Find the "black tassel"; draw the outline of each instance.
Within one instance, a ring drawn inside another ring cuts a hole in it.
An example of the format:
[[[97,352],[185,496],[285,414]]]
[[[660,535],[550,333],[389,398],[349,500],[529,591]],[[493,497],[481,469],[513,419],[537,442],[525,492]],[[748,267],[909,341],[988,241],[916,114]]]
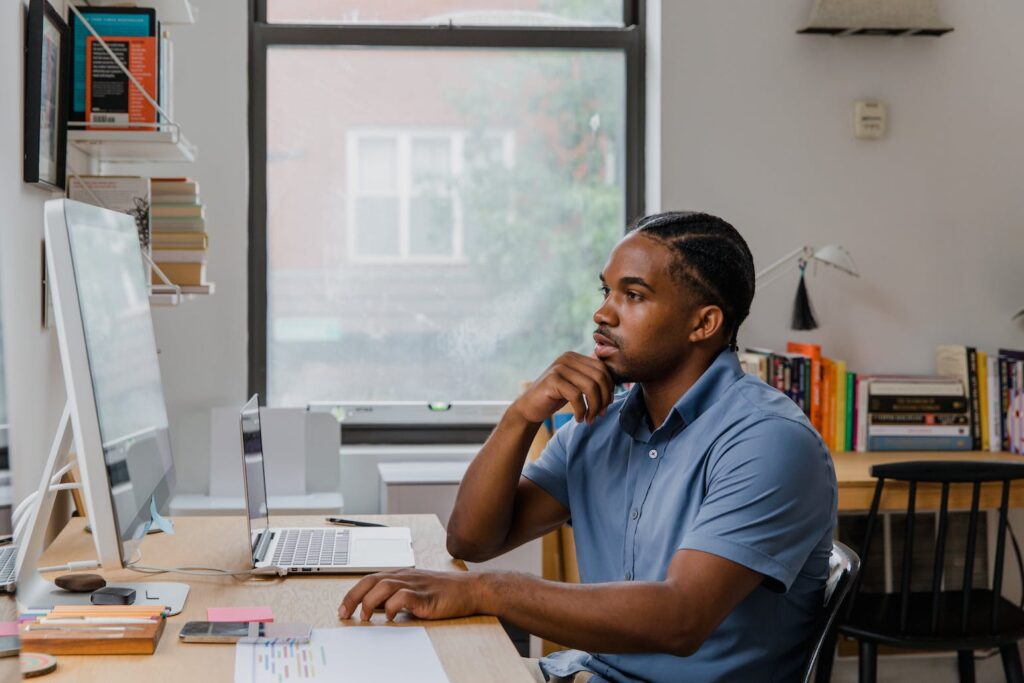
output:
[[[805,275],[806,261],[801,261],[799,265],[800,271],[800,278],[798,288],[794,302],[792,320],[792,329],[797,330],[810,330],[817,329],[818,325],[813,312],[809,298],[805,282]]]

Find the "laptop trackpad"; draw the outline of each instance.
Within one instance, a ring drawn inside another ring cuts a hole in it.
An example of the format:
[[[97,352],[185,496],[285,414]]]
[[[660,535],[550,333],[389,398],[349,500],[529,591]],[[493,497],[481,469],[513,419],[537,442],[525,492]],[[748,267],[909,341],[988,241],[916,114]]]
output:
[[[403,567],[412,566],[412,554],[409,541],[401,539],[354,539],[351,564],[357,566],[390,566]]]

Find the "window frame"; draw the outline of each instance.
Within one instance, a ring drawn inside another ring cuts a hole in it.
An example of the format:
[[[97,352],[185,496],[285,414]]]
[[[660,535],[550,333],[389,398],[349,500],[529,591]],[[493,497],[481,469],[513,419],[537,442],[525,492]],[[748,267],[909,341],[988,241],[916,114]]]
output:
[[[270,47],[371,47],[525,49],[591,49],[623,52],[626,67],[625,214],[628,222],[644,214],[645,33],[646,0],[623,0],[623,26],[558,26],[544,27],[348,24],[303,24],[269,23],[267,19],[267,0],[249,0],[249,29],[248,33],[249,79],[248,123],[249,139],[248,348],[248,385],[250,395],[259,392],[266,402],[268,340],[267,165],[267,57]]]

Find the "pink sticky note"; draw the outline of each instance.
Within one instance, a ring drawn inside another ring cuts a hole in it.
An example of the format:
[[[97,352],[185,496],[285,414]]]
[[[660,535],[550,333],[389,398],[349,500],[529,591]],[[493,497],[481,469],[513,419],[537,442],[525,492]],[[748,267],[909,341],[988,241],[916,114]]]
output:
[[[13,636],[18,635],[18,622],[0,622],[0,637]]]
[[[268,606],[258,606],[254,607],[210,607],[207,611],[207,620],[211,622],[265,622],[269,623],[274,621],[271,608]]]

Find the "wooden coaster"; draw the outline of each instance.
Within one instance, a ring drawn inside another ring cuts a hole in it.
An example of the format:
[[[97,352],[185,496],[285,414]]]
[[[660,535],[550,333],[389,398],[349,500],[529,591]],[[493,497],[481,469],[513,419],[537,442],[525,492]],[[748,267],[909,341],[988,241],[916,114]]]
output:
[[[22,653],[20,656],[20,665],[22,677],[27,678],[43,676],[53,672],[57,666],[57,658],[51,655],[40,653]]]

